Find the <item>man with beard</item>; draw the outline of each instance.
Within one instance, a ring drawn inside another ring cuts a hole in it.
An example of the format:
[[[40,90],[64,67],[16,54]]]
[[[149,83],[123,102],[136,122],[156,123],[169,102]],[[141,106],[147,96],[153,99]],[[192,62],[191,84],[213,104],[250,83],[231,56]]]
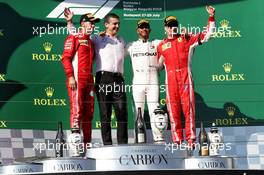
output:
[[[125,43],[122,37],[118,36],[118,32],[120,27],[120,23],[119,16],[113,13],[108,13],[104,19],[105,33],[101,35],[95,35],[91,38],[94,45],[95,50],[96,72],[96,84],[95,88],[100,111],[101,127],[101,132],[104,145],[112,145],[111,126],[111,121],[112,107],[114,108],[117,120],[117,138],[118,144],[124,144],[128,143],[127,112],[127,103],[126,94],[124,90],[124,80],[123,76],[125,47]],[[66,9],[64,13],[68,24],[69,31],[73,30],[73,26],[72,21],[73,13]]]

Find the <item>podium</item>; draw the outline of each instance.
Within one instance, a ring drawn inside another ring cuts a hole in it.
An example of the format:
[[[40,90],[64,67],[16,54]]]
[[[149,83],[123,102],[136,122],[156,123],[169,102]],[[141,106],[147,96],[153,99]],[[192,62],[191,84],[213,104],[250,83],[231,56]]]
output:
[[[207,157],[191,157],[187,155],[187,150],[173,150],[165,145],[145,145],[133,144],[131,145],[108,146],[88,149],[84,158],[69,158],[65,157],[61,158],[46,158],[17,162],[11,165],[7,165],[0,167],[0,174],[9,174],[32,173],[42,174],[43,173],[54,174],[64,172],[84,172],[91,171],[95,173],[97,172],[136,171],[146,171],[177,170],[188,170],[192,169],[205,170],[210,170],[215,169],[219,170],[234,169],[234,163],[232,158],[223,156]]]

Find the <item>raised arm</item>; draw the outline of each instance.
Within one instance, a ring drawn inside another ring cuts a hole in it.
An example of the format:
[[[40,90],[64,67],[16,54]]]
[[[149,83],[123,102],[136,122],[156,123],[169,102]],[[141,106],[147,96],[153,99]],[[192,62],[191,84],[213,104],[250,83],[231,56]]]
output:
[[[76,34],[76,29],[74,25],[73,26],[73,21],[72,21],[74,14],[69,8],[65,8],[64,11],[64,16],[67,22],[67,28],[69,32],[69,34],[74,34],[72,35]]]
[[[206,6],[206,9],[209,15],[209,17],[207,25],[204,31],[195,35],[191,37],[190,42],[191,45],[196,46],[200,45],[208,41],[214,32],[215,30],[215,17],[214,19],[215,13],[215,8],[211,6]]]

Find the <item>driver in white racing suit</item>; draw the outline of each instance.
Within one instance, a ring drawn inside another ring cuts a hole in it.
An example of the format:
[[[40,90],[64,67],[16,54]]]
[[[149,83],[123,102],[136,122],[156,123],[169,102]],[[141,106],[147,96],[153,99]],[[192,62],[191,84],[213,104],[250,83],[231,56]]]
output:
[[[131,58],[133,70],[134,77],[133,78],[133,96],[135,107],[135,117],[137,117],[138,112],[138,108],[141,108],[142,116],[144,116],[144,111],[145,101],[147,101],[148,108],[150,119],[153,137],[154,142],[164,142],[164,138],[163,133],[161,129],[163,126],[163,132],[167,126],[167,116],[164,115],[165,121],[164,119],[159,122],[155,118],[154,110],[159,106],[159,81],[158,70],[163,66],[158,63],[157,51],[157,47],[160,42],[160,40],[149,41],[149,35],[151,30],[150,25],[148,20],[142,19],[137,22],[137,32],[139,36],[138,40],[128,44],[127,46],[127,50]],[[159,115],[158,119],[161,117]],[[166,122],[164,125],[164,121]],[[162,125],[160,126],[156,125]]]

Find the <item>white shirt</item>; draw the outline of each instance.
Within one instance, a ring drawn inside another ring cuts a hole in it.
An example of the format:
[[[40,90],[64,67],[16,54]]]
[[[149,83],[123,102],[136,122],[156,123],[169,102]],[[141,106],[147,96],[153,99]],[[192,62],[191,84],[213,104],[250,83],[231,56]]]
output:
[[[122,73],[123,75],[124,67],[125,47],[125,43],[122,37],[117,36],[111,37],[106,34],[103,36],[95,35],[91,36],[91,39],[94,45],[95,51],[96,68],[96,72],[103,71],[107,71],[111,72]],[[76,34],[76,29],[73,24],[68,24],[67,27],[71,35],[72,34]]]
[[[95,52],[96,68],[96,72],[101,71],[118,72],[123,74],[124,69],[125,43],[122,37],[116,36],[118,37],[112,37],[107,35],[101,36],[95,35],[91,38],[94,44]]]

